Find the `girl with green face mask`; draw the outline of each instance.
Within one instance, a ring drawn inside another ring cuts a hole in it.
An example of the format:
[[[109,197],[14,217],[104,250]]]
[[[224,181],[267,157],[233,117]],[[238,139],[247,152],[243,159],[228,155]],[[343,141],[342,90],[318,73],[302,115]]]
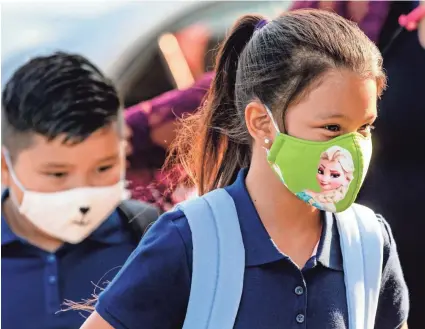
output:
[[[386,84],[381,55],[376,47],[355,25],[332,13],[308,10],[289,12],[268,23],[259,16],[246,16],[239,20],[220,49],[216,65],[216,75],[203,108],[196,114],[184,120],[171,156],[186,168],[200,195],[213,196],[217,188],[224,188],[233,201],[240,232],[229,240],[242,240],[244,247],[243,289],[235,318],[226,326],[213,326],[208,328],[266,329],[305,327],[321,329],[346,329],[349,322],[346,294],[352,293],[344,286],[345,267],[341,258],[345,251],[338,241],[346,236],[339,233],[334,214],[350,208],[364,180],[371,156],[371,133],[377,114],[376,103]],[[199,212],[186,213],[190,203],[162,216],[143,238],[138,248],[116,278],[100,296],[95,312],[83,327],[88,329],[125,328],[182,328],[192,296],[191,284],[200,279],[193,270],[199,262],[194,262],[200,235],[193,234],[193,220],[209,225],[209,213],[230,205],[226,203],[216,203],[212,210],[198,208]],[[372,221],[377,223],[383,243],[377,250],[383,254],[382,268],[378,268],[377,307],[368,325],[359,324],[349,328],[374,329],[404,328],[408,311],[407,291],[388,223],[372,214]],[[236,263],[241,259],[232,258],[232,248],[227,248],[218,255]],[[206,269],[217,255],[202,259]],[[218,230],[211,226],[211,233],[202,236],[205,241]],[[195,321],[195,325],[183,328],[207,328]],[[216,307],[220,308],[227,302],[225,297]],[[233,221],[223,215],[223,222]],[[205,304],[207,300],[200,300],[198,306]]]

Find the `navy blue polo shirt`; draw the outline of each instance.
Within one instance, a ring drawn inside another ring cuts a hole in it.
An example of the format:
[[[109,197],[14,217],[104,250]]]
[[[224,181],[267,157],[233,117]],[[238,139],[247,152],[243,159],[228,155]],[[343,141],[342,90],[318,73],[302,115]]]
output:
[[[77,311],[58,312],[63,306],[64,300],[79,301],[90,298],[93,293],[100,293],[100,289],[94,286],[105,287],[106,283],[111,281],[137,244],[117,212],[114,212],[103,224],[84,241],[75,245],[65,244],[54,253],[49,253],[31,245],[14,234],[2,215],[1,222],[1,301],[1,327],[9,329],[78,329],[86,319]],[[7,190],[2,196],[2,200],[8,196]]]
[[[301,271],[288,257],[277,250],[264,227],[256,211],[245,186],[246,170],[242,170],[234,184],[226,188],[235,201],[246,251],[246,267],[244,277],[244,289],[234,329],[274,329],[279,328],[340,329],[347,328],[347,312],[346,293],[339,238],[336,224],[333,219],[327,220],[323,217],[323,230],[316,257],[312,257]],[[192,259],[192,246],[191,233],[187,220],[182,212],[178,210],[164,214],[155,225],[151,228],[115,279],[101,295],[96,308],[97,312],[116,329],[177,329],[183,326],[190,291]],[[375,329],[396,329],[405,321],[408,313],[408,295],[395,246],[390,229],[385,221],[381,219],[385,242],[382,286]]]

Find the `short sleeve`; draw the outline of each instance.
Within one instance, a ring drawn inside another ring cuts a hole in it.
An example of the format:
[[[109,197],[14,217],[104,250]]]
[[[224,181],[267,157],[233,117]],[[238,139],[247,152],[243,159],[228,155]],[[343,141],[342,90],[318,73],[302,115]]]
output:
[[[384,260],[382,276],[382,283],[376,319],[375,329],[398,329],[407,321],[409,309],[409,299],[407,286],[404,279],[395,241],[394,240],[392,232],[387,222],[381,217],[379,219],[383,227],[384,237]]]
[[[179,229],[182,221],[188,222],[180,211],[175,211],[164,215],[154,224],[141,241],[138,247],[131,255],[121,270],[100,296],[96,308],[101,317],[116,329],[138,329],[143,328],[156,329],[181,328],[185,317],[190,291],[190,275],[186,247]]]

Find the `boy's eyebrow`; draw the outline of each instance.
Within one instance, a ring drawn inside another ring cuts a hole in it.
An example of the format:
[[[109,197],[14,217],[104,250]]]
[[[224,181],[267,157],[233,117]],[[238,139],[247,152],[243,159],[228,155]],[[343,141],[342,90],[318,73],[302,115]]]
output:
[[[73,165],[72,164],[60,163],[55,163],[49,162],[45,164],[44,163],[43,167],[55,169],[61,169],[73,167]]]
[[[113,160],[117,160],[115,159],[119,158],[119,154],[117,152],[116,154],[110,155],[105,157],[98,160],[98,162],[105,162]]]
[[[74,167],[74,165],[72,164],[56,162],[49,162],[44,164],[43,163],[43,167],[51,169],[68,169]],[[118,152],[117,154],[111,155],[108,156],[98,160],[97,163],[109,161],[114,160],[116,160],[119,156]]]

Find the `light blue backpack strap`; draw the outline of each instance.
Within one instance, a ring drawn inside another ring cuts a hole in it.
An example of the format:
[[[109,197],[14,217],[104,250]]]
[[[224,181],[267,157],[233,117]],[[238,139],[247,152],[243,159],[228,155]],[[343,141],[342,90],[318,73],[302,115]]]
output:
[[[218,267],[218,241],[216,224],[211,210],[208,204],[204,198],[201,197],[180,203],[177,207],[184,212],[189,224],[192,233],[193,251],[193,258],[191,288],[187,311],[183,329],[207,329],[210,317],[212,306],[214,304]]]
[[[381,284],[382,267],[383,257],[383,237],[381,228],[374,212],[366,207],[354,205],[342,213],[336,214],[337,224],[340,235],[340,241],[343,260],[344,275],[346,287],[349,324],[349,329],[373,329],[375,321],[377,307]],[[333,215],[327,212],[328,217]]]
[[[245,252],[236,209],[232,198],[223,188],[209,193],[202,197],[186,202],[178,206],[185,214],[191,228],[193,245],[193,265],[191,289],[188,307],[183,329],[232,329],[236,318],[242,293],[245,264]]]
[[[364,311],[365,309],[364,271],[364,265],[362,247],[363,249],[359,228],[357,224],[356,216],[353,210],[350,208],[343,212],[336,214],[336,218],[340,239],[341,250],[343,259],[344,278],[346,288],[349,329],[369,329],[364,327],[365,319]],[[333,216],[332,213],[326,213],[327,216]]]
[[[365,324],[364,328],[371,329],[375,328],[375,322],[382,280],[383,254],[383,250],[384,242],[382,228],[374,212],[370,209],[364,206],[354,204],[352,208],[356,214],[357,223],[358,223],[360,234],[362,240],[365,277]]]

